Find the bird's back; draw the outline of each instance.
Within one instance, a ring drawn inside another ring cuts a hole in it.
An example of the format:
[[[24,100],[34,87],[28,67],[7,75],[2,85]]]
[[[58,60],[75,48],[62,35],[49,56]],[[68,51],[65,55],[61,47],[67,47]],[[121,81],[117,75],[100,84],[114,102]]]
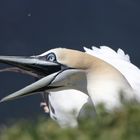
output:
[[[87,48],[84,48],[86,52],[87,53],[89,54],[97,57],[112,65],[114,67],[119,71],[121,72],[123,76],[127,79],[128,83],[130,84],[134,91],[135,96],[140,102],[140,79],[139,81],[140,77],[140,69],[130,62],[130,58],[128,54],[125,54],[123,50],[122,49],[118,49],[118,51],[116,52],[110,48],[105,46],[101,46],[100,48],[92,47],[92,50]]]

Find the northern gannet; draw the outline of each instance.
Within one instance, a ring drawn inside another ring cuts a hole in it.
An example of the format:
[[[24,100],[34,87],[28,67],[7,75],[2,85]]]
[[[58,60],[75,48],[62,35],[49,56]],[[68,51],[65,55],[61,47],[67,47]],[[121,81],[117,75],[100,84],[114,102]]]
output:
[[[91,102],[89,98],[85,93],[87,93],[86,89],[83,89],[84,93],[78,90],[69,88],[71,89],[66,89],[56,92],[49,92],[48,99],[48,101],[44,101],[47,99],[45,98],[43,103],[40,104],[44,106],[44,108],[45,112],[49,113],[50,117],[54,120],[58,122],[58,124],[62,127],[76,127],[78,124],[78,118],[82,116],[83,116],[85,110],[85,106],[91,104]],[[1,69],[0,72],[10,71],[11,72],[17,72],[30,75],[38,79],[39,77],[39,79],[48,75],[58,70],[58,68],[54,65],[55,66],[51,66],[49,62],[46,63],[46,67],[45,64],[41,59],[45,61],[46,57],[41,55],[37,55],[39,56],[23,57],[5,56],[1,56],[0,62],[2,63],[6,63],[15,66],[15,67],[8,68],[4,69]],[[78,78],[77,81],[76,85],[80,87],[83,83],[83,81],[78,81]],[[48,92],[47,93],[46,95],[45,92],[43,96],[47,96]],[[40,89],[40,91],[45,91],[42,89]],[[46,102],[48,102],[47,105],[46,107]],[[84,84],[86,84],[85,81]],[[94,115],[94,110],[93,113]]]
[[[13,57],[1,56],[0,61],[6,63],[10,64],[34,73],[41,74],[46,74],[46,70],[51,72],[51,74],[47,76],[28,86],[2,99],[1,102],[18,98],[24,96],[33,94],[36,92],[44,90],[48,92],[52,92],[52,94],[56,95],[58,91],[73,89],[89,95],[93,102],[95,106],[100,102],[104,103],[106,108],[110,110],[115,107],[120,107],[121,105],[119,98],[120,91],[126,99],[131,99],[135,97],[139,97],[137,86],[133,86],[133,82],[138,84],[137,79],[133,79],[131,84],[131,78],[127,78],[133,73],[131,72],[137,71],[136,75],[140,73],[139,69],[135,66],[129,62],[129,58],[128,55],[123,56],[121,48],[119,49],[117,55],[120,55],[120,62],[117,57],[110,58],[109,57],[111,50],[107,49],[107,47],[102,47],[101,49],[93,48],[93,50],[85,49],[87,53],[82,52],[74,50],[61,48],[53,49],[42,54],[38,56],[34,56],[29,58]],[[122,71],[118,66],[121,61],[121,64],[126,64],[126,69]],[[125,72],[129,72],[130,69],[133,69],[128,76]],[[28,63],[25,63],[25,59],[29,59]],[[101,54],[105,51],[108,54]],[[87,102],[87,95],[84,100]],[[57,101],[57,98],[54,99]]]

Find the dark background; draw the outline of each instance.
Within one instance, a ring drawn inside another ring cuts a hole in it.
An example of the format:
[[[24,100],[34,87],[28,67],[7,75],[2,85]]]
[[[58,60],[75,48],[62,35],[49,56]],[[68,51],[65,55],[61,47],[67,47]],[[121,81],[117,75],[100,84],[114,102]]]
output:
[[[82,46],[90,47],[93,45],[95,46],[106,45],[111,47],[116,50],[121,47],[125,52],[130,54],[132,62],[139,66],[140,66],[139,56],[140,46],[140,0],[58,0],[1,0],[0,3],[0,55],[33,55],[42,53],[52,48],[61,47],[72,48],[82,50]],[[40,95],[33,96],[18,100],[0,104],[0,123],[6,122],[10,120],[23,118],[34,119],[41,115],[45,115],[39,106],[41,99]],[[31,77],[14,73],[0,73],[0,98],[1,98],[25,86],[34,81]],[[5,65],[0,65],[2,69]]]

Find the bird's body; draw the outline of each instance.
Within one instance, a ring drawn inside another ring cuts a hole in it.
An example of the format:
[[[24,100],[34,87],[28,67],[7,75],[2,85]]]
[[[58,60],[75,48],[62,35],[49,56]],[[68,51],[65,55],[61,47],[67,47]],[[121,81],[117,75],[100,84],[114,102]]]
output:
[[[66,90],[57,92],[50,92],[49,95],[49,103],[50,117],[58,122],[61,127],[76,127],[78,124],[77,120],[80,114],[79,114],[82,109],[84,105],[88,103],[88,96],[82,92],[72,89],[68,89],[70,90]]]
[[[37,59],[37,66],[40,62],[39,68],[35,69],[36,66],[27,66],[31,64],[31,60],[28,65],[23,64],[23,59],[19,62],[21,60],[16,61],[15,58],[12,60],[7,57],[0,57],[0,61],[10,64],[13,63],[19,67],[23,69],[29,70],[33,73],[39,73],[44,74],[44,69],[46,65],[51,66],[55,69],[54,73],[50,73],[48,76],[44,75],[42,79],[4,98],[2,101],[10,100],[15,98],[24,96],[36,92],[45,90],[47,95],[49,91],[49,103],[50,115],[53,119],[57,120],[59,124],[63,127],[67,126],[74,127],[77,125],[77,118],[81,110],[86,103],[90,104],[89,99],[90,97],[95,107],[100,103],[104,103],[106,108],[109,110],[116,108],[121,107],[120,96],[120,92],[128,100],[136,98],[140,101],[140,84],[139,80],[140,74],[140,70],[130,62],[128,54],[127,56],[120,50],[118,50],[118,53],[107,47],[101,47],[100,49],[96,48],[92,50],[85,48],[86,52],[87,53],[74,50],[61,48],[53,49],[42,54],[32,58]]]
[[[105,61],[114,67],[119,71],[121,72],[121,73],[126,79],[132,88],[133,90],[134,95],[135,93],[135,97],[139,102],[140,100],[140,69],[138,67],[131,63],[129,55],[124,53],[125,52],[121,49],[118,49],[117,52],[116,52],[110,48],[106,46],[101,46],[100,48],[92,47],[92,50],[88,49],[89,48],[84,48],[86,52],[87,53],[101,59]]]
[[[107,109],[110,110],[114,108],[115,107],[119,107],[121,106],[120,99],[120,93],[124,92],[125,93],[125,97],[128,99],[133,97],[132,89],[130,85],[126,79],[121,73],[120,71],[116,69],[116,68],[100,58],[95,57],[94,55],[90,55],[85,53],[73,50],[65,49],[63,49],[59,48],[61,49],[52,50],[57,56],[59,58],[57,58],[62,64],[67,65],[70,67],[84,70],[86,74],[87,81],[87,85],[80,85],[83,87],[88,90],[88,94],[91,98],[95,106],[100,103],[104,103]],[[64,56],[62,55],[61,54],[61,53],[65,54]],[[67,60],[71,57],[70,61]],[[82,59],[82,63],[81,65],[81,61]]]

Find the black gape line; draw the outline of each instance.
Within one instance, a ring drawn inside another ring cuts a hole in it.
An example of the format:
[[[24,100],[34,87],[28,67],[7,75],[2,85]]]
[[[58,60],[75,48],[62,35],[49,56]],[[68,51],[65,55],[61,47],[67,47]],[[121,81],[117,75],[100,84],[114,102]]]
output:
[[[41,76],[45,76],[51,74],[60,70],[61,68],[61,66],[49,66],[49,69],[48,66],[44,66],[37,64],[39,65],[33,64],[28,65],[26,64],[21,64],[14,62],[1,62],[3,63],[14,66],[15,67],[17,67],[24,70],[29,71],[33,73],[35,73]]]
[[[55,115],[55,110],[51,104],[49,100],[49,92],[47,93],[45,93],[45,90],[42,94],[44,102],[46,103],[47,107],[50,107],[48,108],[52,111],[53,115],[52,114],[53,119],[57,120],[57,117]],[[65,66],[65,69],[61,70],[58,74],[55,75],[53,79],[48,85],[50,85],[55,79],[59,74],[66,70],[71,69],[73,68],[69,68]],[[58,86],[56,87],[50,86],[50,89],[62,87],[64,86]],[[47,113],[50,114],[50,111]]]
[[[44,92],[46,90],[58,88],[62,87],[65,85],[57,86],[51,86],[51,85],[58,75],[65,71],[69,69],[73,69],[75,68],[70,68],[65,65],[61,64],[62,63],[57,62],[56,57],[54,53],[49,53],[49,54],[45,56],[29,57],[10,57],[15,59],[13,59],[13,60],[9,58],[8,59],[4,59],[0,60],[0,62],[15,66],[16,67],[20,70],[21,68],[21,71],[28,71],[28,73],[26,72],[24,73],[31,75],[30,73],[33,73],[37,75],[35,76],[39,76],[35,79],[38,81],[38,80],[51,74],[55,74],[57,71],[57,74],[52,77],[51,81],[49,81],[47,85],[38,89],[32,90],[22,94],[17,97],[12,97],[14,98],[10,100],[12,100],[21,97],[27,96],[29,93],[32,94],[35,92]],[[41,63],[40,64],[35,61],[29,61],[29,63],[24,60],[26,58],[30,60],[33,59],[38,59],[49,62],[55,63],[56,65],[51,64],[47,65],[47,64],[45,65]],[[19,60],[18,59],[18,58],[22,60],[21,61]],[[17,59],[18,61],[15,60]]]
[[[24,57],[24,56],[21,58],[26,59],[37,59],[50,62],[53,62],[60,65],[49,65],[49,67],[46,65],[37,64],[33,63],[32,64],[22,63],[16,62],[9,60],[0,60],[1,63],[7,64],[12,66],[17,67],[24,70],[29,71],[33,73],[35,73],[41,76],[45,76],[51,74],[60,70],[61,70],[61,65],[56,61],[56,57],[54,53],[51,53],[49,54],[54,56],[54,57],[53,61],[47,60],[46,61],[46,56],[32,57]],[[50,59],[50,58],[51,57],[47,58]],[[18,60],[18,57],[17,58]]]
[[[58,87],[53,86],[49,86],[49,85],[53,84],[52,83],[58,75],[67,70],[73,69],[75,68],[70,68],[66,66],[62,68],[65,68],[61,70],[54,76],[55,77],[51,80],[53,81],[49,81],[51,82],[46,86],[48,86],[50,87],[47,89],[52,89],[56,88],[63,87],[63,85],[61,86],[56,86]]]

